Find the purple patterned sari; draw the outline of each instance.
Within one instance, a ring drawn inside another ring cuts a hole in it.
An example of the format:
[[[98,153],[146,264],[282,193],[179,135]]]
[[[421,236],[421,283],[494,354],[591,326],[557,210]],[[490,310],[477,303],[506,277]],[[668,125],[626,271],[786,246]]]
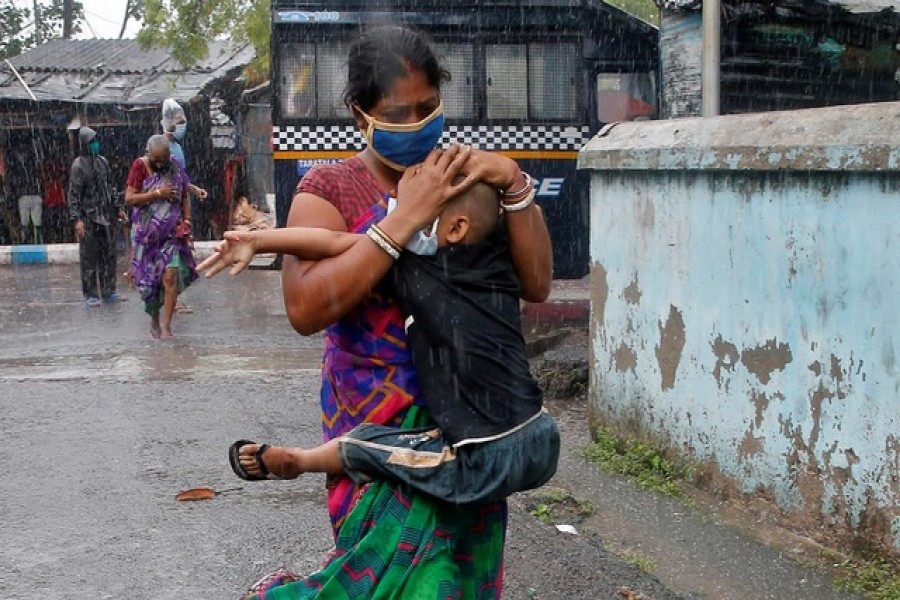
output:
[[[178,294],[197,278],[192,250],[188,242],[175,236],[176,227],[182,219],[182,201],[172,202],[164,200],[158,200],[146,205],[133,207],[131,213],[133,250],[130,269],[131,275],[144,303],[145,311],[151,315],[158,313],[163,303],[163,290],[162,281],[166,268],[177,268]],[[141,193],[151,192],[167,184],[179,190],[179,199],[189,183],[186,173],[175,161],[171,161],[170,171],[164,175],[152,173],[144,179]]]

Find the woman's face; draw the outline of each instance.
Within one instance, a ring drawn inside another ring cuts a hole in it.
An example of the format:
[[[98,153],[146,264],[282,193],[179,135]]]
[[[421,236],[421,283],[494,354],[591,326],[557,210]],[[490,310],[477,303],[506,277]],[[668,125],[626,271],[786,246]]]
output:
[[[439,90],[429,84],[424,75],[418,71],[410,71],[407,75],[396,80],[387,95],[368,111],[369,115],[376,120],[394,124],[408,124],[420,122],[430,116],[438,108],[441,100]],[[363,131],[369,125],[357,114],[357,121]]]
[[[157,172],[167,170],[170,159],[170,151],[167,149],[158,149],[158,148],[151,151],[148,156],[152,169]]]

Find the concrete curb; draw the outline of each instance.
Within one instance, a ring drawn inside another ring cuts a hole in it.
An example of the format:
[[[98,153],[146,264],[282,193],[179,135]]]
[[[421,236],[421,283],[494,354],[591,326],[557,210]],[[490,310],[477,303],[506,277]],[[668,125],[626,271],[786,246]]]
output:
[[[0,265],[28,265],[33,264],[37,265],[54,264],[77,264],[79,260],[79,245],[74,243],[68,244],[56,244],[24,245],[0,246]],[[197,261],[202,260],[213,254],[217,241],[194,242],[194,256]]]

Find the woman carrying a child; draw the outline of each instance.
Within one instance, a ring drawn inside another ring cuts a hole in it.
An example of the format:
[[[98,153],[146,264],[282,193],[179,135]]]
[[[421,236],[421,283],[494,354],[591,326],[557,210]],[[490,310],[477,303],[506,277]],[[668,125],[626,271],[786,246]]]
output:
[[[403,314],[379,283],[395,262],[390,248],[402,248],[434,221],[446,201],[480,180],[508,193],[508,205],[532,184],[512,160],[459,145],[434,152],[444,130],[440,85],[449,78],[422,35],[405,28],[390,26],[368,31],[350,47],[345,100],[368,144],[365,150],[343,162],[314,167],[297,186],[287,225],[366,233],[374,223],[384,244],[358,244],[336,257],[304,262],[285,255],[282,278],[285,304],[291,325],[304,336],[325,330],[321,398],[324,440],[335,439],[363,422],[410,428],[429,424],[407,344]],[[328,509],[336,538],[336,549],[323,570],[302,579],[280,572],[253,587],[247,598],[328,598],[363,597],[492,599],[501,597],[503,553],[507,513],[505,501],[482,505],[448,505],[381,480],[362,489],[346,476],[328,478]],[[550,290],[552,263],[549,233],[539,208],[529,202],[506,215],[511,257],[526,302],[544,301]],[[280,460],[273,447],[260,458],[266,462]],[[397,196],[397,208],[388,214],[388,197]],[[468,176],[461,182],[452,183],[460,171]],[[361,579],[348,574],[367,572]]]

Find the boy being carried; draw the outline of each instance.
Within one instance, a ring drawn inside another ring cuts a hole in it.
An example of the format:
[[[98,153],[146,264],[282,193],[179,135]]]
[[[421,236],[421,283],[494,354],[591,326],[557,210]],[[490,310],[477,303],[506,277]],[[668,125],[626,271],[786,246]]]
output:
[[[363,423],[344,435],[315,448],[277,447],[241,440],[231,446],[229,456],[234,472],[243,479],[291,479],[307,472],[346,474],[361,484],[380,478],[398,481],[441,500],[458,504],[500,500],[515,492],[542,486],[555,474],[560,448],[559,432],[553,419],[542,407],[542,392],[530,373],[521,325],[518,281],[508,253],[508,238],[496,189],[481,182],[446,203],[429,237],[423,234],[406,247],[418,253],[403,251],[375,225],[365,235],[312,228],[294,228],[247,232],[228,232],[214,255],[197,267],[210,277],[231,265],[233,275],[244,269],[256,253],[276,252],[295,255],[304,260],[318,260],[342,253],[357,243],[375,243],[398,261],[385,280],[407,318],[408,340],[426,408],[438,427],[414,430]]]

